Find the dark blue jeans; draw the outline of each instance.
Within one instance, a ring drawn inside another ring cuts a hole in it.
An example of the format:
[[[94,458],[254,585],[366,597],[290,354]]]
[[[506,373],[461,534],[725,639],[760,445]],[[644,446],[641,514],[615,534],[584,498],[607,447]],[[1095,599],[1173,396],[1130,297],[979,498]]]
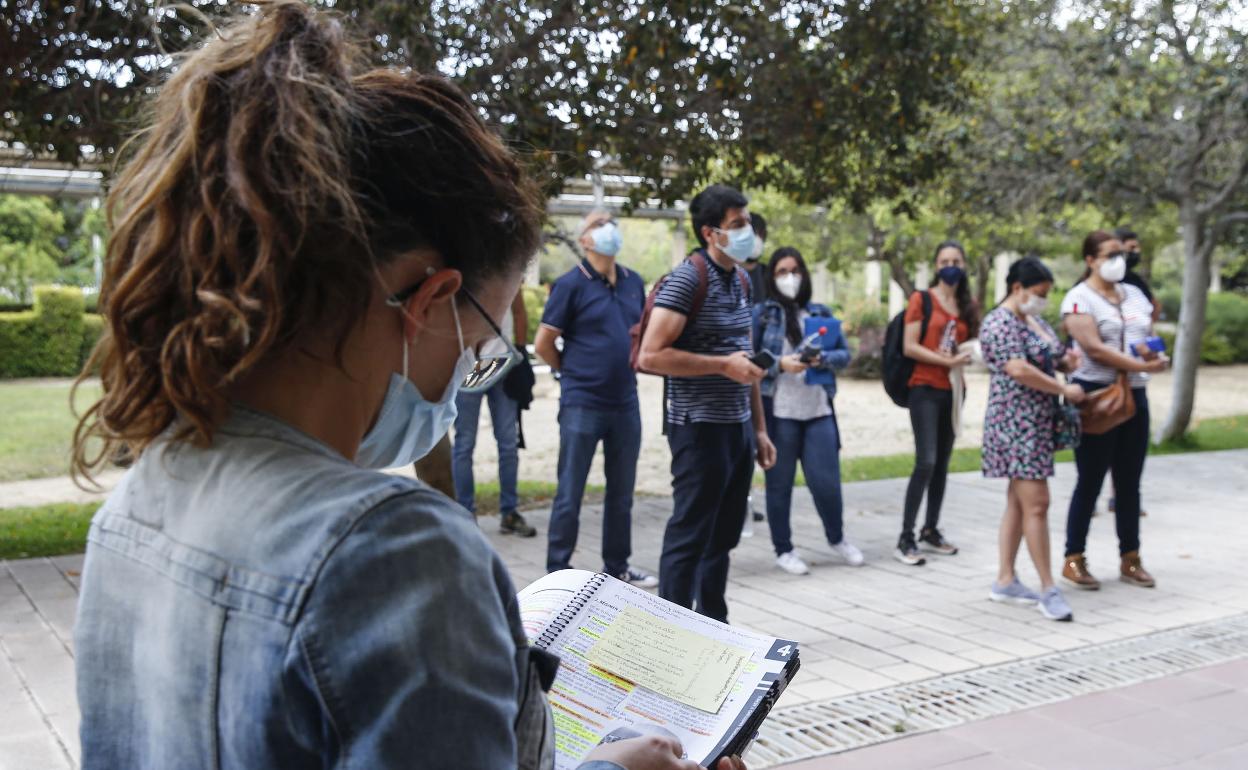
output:
[[[501,382],[484,393],[459,393],[456,398],[457,416],[454,425],[454,438],[452,452],[452,471],[457,502],[469,511],[475,511],[475,486],[473,470],[473,457],[477,437],[480,409],[483,398],[487,400],[498,451],[500,497],[499,501],[500,515],[515,513],[518,503],[517,481],[518,469],[517,441],[518,437],[518,404],[504,393]]]
[[[843,504],[839,463],[839,431],[835,415],[803,421],[775,417],[772,411],[772,399],[764,399],[769,435],[776,449],[776,464],[765,473],[767,519],[774,548],[777,555],[793,550],[790,522],[792,492],[797,464],[800,460],[808,489],[811,493],[828,542],[834,545],[843,540]]]
[[[605,573],[618,576],[626,570],[631,552],[631,515],[637,463],[641,442],[641,422],[638,404],[634,402],[631,406],[609,411],[573,406],[561,407],[559,414],[560,442],[557,471],[558,483],[549,525],[547,571],[567,569],[578,538],[580,512],[588,473],[599,442],[603,443],[606,489],[603,512],[602,553]]]
[[[722,622],[727,622],[726,585],[729,568],[729,553],[738,544],[747,511],[747,499],[752,479],[753,467],[751,422],[730,424],[706,423],[668,426],[668,440],[672,455],[673,495],[673,512],[665,530],[660,563],[660,597]]]
[[[1115,518],[1120,554],[1139,550],[1140,481],[1148,449],[1150,417],[1146,389],[1132,388],[1136,411],[1130,420],[1103,434],[1083,436],[1075,454],[1078,477],[1068,512],[1065,555],[1084,553],[1091,520],[1106,472],[1110,472],[1115,491]],[[1105,385],[1075,380],[1087,392]]]

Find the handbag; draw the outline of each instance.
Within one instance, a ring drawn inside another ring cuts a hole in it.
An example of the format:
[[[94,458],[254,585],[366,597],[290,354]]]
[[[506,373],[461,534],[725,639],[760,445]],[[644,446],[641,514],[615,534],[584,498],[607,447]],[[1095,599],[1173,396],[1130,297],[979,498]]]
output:
[[[1082,434],[1082,423],[1079,408],[1063,399],[1055,397],[1054,436],[1055,450],[1072,449],[1079,447]]]
[[[1103,434],[1124,423],[1135,415],[1136,408],[1127,372],[1121,370],[1112,384],[1087,393],[1085,399],[1080,406],[1080,414],[1083,434],[1092,435]],[[1121,321],[1120,350],[1125,351],[1125,321],[1119,304],[1118,309]]]

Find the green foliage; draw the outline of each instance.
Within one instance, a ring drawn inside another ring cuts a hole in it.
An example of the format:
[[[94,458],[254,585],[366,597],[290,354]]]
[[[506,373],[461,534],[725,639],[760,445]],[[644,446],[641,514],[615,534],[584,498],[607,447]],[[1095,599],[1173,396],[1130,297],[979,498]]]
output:
[[[1162,319],[1171,322],[1177,322],[1181,306],[1182,296],[1182,290],[1178,287],[1167,289],[1155,293],[1155,297],[1159,300],[1162,306]]]
[[[837,315],[842,321],[846,335],[860,336],[865,329],[881,329],[887,326],[889,319],[886,306],[880,301],[865,297],[856,297],[843,303]]]
[[[525,285],[521,288],[527,319],[527,339],[530,345],[535,339],[537,330],[540,325],[544,305],[548,295],[545,287],[537,287]]]
[[[64,221],[60,212],[53,207],[47,198],[12,195],[0,195],[0,290],[22,302],[30,301],[30,288],[34,283],[53,281],[57,276],[57,258],[60,252],[56,240],[64,231]]]
[[[82,291],[74,288],[37,287],[35,291],[35,303],[33,311],[0,314],[0,378],[62,376],[76,375],[81,369],[87,333]]]
[[[1234,293],[1209,294],[1207,299],[1206,326],[1201,338],[1201,362],[1208,364],[1248,363],[1248,297]],[[1173,332],[1159,331],[1159,335],[1165,340],[1168,352],[1174,350],[1175,336]],[[1167,302],[1173,302],[1173,317],[1177,318],[1179,308],[1177,298],[1162,295],[1163,308],[1167,308]],[[1165,309],[1165,313],[1170,317],[1171,309]]]

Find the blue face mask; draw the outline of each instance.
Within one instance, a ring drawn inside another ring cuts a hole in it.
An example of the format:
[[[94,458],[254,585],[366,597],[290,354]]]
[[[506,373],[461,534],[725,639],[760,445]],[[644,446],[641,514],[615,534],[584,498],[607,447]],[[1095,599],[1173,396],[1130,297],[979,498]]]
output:
[[[947,266],[940,269],[937,274],[940,281],[951,286],[956,286],[963,280],[965,273],[962,268],[954,266]]]
[[[403,340],[403,374],[392,373],[388,389],[374,426],[365,434],[354,461],[361,467],[381,470],[409,465],[429,453],[449,430],[457,415],[455,399],[461,384],[477,362],[473,349],[465,348],[456,305],[453,301],[452,306],[461,353],[441,398],[438,402],[427,401],[408,377],[408,341]]]
[[[615,257],[622,247],[622,235],[617,225],[613,222],[608,222],[595,228],[591,234],[593,251],[608,257]]]
[[[737,262],[744,262],[753,256],[755,245],[755,233],[750,225],[746,225],[732,230],[722,230],[716,227],[716,232],[722,233],[728,236],[728,242],[726,246],[719,246],[720,250]]]

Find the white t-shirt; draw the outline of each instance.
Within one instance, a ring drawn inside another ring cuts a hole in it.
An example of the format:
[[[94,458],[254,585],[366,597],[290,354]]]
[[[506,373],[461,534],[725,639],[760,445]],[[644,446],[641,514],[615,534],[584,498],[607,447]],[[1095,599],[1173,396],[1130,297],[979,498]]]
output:
[[[1089,314],[1095,320],[1102,342],[1129,355],[1132,346],[1145,340],[1151,331],[1153,306],[1141,290],[1134,286],[1124,283],[1118,283],[1118,295],[1122,300],[1116,305],[1085,282],[1080,282],[1067,293],[1061,305],[1062,318],[1074,314]],[[1073,376],[1078,379],[1105,384],[1112,383],[1119,373],[1116,369],[1094,361],[1081,349],[1081,364]],[[1144,387],[1149,379],[1149,374],[1142,372],[1132,372],[1129,376],[1131,387]],[[1125,337],[1125,348],[1119,347]]]

